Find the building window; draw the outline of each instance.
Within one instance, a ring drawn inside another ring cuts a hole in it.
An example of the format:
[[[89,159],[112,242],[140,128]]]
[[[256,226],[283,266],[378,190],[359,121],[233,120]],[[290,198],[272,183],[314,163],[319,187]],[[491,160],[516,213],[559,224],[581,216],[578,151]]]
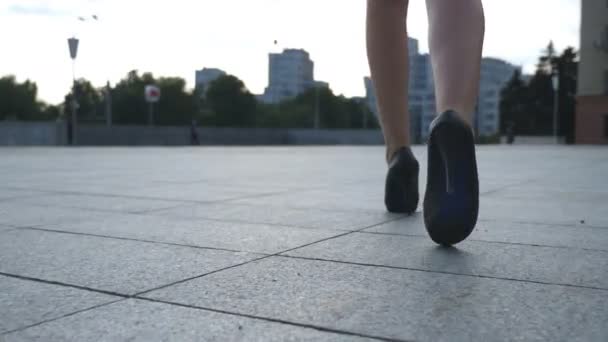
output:
[[[605,70],[604,73],[604,92],[607,96],[608,94],[608,70]]]

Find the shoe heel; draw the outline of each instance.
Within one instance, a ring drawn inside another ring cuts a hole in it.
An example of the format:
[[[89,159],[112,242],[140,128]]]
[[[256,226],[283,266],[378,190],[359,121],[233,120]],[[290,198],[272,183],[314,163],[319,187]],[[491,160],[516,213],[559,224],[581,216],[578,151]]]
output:
[[[424,203],[424,215],[426,228],[431,238],[440,245],[453,245],[465,239],[473,230],[477,220],[478,210],[478,180],[473,133],[468,125],[453,112],[446,112],[439,117],[432,129],[429,141],[429,155],[427,185]]]

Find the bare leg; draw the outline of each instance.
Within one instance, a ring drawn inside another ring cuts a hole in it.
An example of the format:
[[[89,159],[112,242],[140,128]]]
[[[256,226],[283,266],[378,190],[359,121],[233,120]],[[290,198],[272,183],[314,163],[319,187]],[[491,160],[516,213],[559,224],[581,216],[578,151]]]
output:
[[[375,89],[381,124],[387,149],[386,153],[387,161],[399,148],[410,145],[409,128],[408,97],[408,82],[409,70],[406,23],[408,0],[367,0],[367,50],[372,79]]]
[[[480,67],[484,33],[484,15],[481,0],[426,0],[429,23],[429,46],[433,69],[437,112],[442,113],[447,110],[453,110],[459,113],[471,126],[479,88]]]

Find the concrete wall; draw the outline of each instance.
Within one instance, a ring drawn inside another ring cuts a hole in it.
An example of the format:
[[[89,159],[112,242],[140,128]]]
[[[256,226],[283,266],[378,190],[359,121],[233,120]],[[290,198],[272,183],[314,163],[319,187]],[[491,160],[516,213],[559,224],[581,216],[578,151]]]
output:
[[[514,140],[514,144],[519,145],[551,145],[556,143],[555,137],[551,136],[520,136],[516,135]],[[565,144],[565,137],[558,137],[558,144]],[[507,137],[502,135],[501,140],[502,145],[507,143]]]
[[[608,124],[608,95],[604,96],[578,96],[577,101],[575,129],[575,142],[578,144],[608,144],[608,133],[605,128]]]
[[[374,145],[384,143],[380,130],[327,130],[293,129],[253,128],[197,128],[200,145],[273,145],[296,144],[300,145],[323,144],[333,145],[337,144],[364,145]],[[171,146],[190,145],[190,127],[158,127],[136,126],[115,126],[109,127],[101,125],[78,125],[78,145],[122,145],[126,146],[135,145],[167,145]]]
[[[63,122],[30,122],[8,121],[0,121],[0,146],[5,145],[20,145],[29,146],[52,145],[66,145],[66,128]]]

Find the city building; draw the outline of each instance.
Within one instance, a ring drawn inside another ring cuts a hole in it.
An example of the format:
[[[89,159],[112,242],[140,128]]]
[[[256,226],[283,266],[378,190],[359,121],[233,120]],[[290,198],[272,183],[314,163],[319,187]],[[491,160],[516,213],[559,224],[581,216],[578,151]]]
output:
[[[281,53],[273,53],[269,54],[269,82],[262,98],[267,103],[277,103],[288,98],[294,97],[315,85],[314,76],[314,64],[309,55],[305,50],[299,49],[286,49]]]
[[[378,111],[376,98],[375,91],[371,78],[371,77],[366,76],[365,78],[364,76],[364,84],[366,92],[365,98],[365,102],[374,115],[378,118]]]
[[[575,143],[580,144],[608,144],[608,1],[592,0],[581,0],[582,9],[581,22],[580,58],[578,70],[578,79],[577,102],[575,125]]]
[[[216,79],[227,74],[224,71],[216,68],[204,68],[201,70],[197,70],[195,73],[195,87],[201,89],[206,90],[210,83]]]
[[[430,124],[436,115],[434,86],[433,73],[429,54],[420,54],[418,50],[418,43],[416,39],[408,38],[409,56],[409,91],[410,135],[412,142],[417,143],[425,141],[428,137]],[[481,66],[480,93],[474,119],[475,131],[480,136],[490,136],[498,134],[500,119],[499,110],[501,90],[511,78],[517,67],[499,59],[493,58],[483,58]],[[365,77],[364,82],[366,90],[366,98],[368,106],[377,115],[377,104],[372,82],[369,77]]]
[[[521,70],[517,67],[509,63],[499,59],[493,58],[483,58],[481,64],[480,89],[474,123],[476,132],[480,136],[490,136],[498,134],[500,129],[500,109],[501,91],[513,76],[516,70]]]

